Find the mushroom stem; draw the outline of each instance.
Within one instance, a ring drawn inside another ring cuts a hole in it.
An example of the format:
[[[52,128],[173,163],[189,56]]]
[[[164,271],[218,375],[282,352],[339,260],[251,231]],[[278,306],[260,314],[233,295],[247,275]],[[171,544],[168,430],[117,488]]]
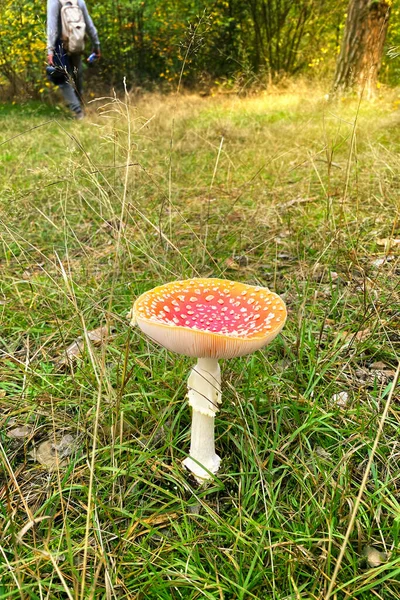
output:
[[[199,483],[211,478],[210,473],[217,473],[220,463],[220,457],[215,453],[214,432],[214,424],[215,416],[221,402],[221,377],[219,364],[217,359],[205,358],[199,358],[196,366],[192,369],[188,381],[188,392],[189,404],[192,408],[192,420],[190,454],[183,462],[184,466],[192,472]]]

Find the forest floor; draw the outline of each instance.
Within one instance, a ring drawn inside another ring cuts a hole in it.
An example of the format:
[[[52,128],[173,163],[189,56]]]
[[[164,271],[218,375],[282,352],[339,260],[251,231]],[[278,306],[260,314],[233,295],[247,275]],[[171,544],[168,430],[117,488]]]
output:
[[[399,391],[393,388],[400,351],[400,91],[388,91],[372,104],[353,99],[329,105],[317,88],[300,87],[252,97],[143,96],[137,100],[100,100],[89,105],[87,121],[73,122],[63,110],[33,104],[0,106],[0,317],[0,599],[206,599],[211,600],[398,599],[400,591],[400,500]],[[288,307],[288,321],[281,335],[264,350],[247,357],[222,362],[223,405],[216,419],[217,450],[222,459],[220,472],[208,486],[199,486],[181,466],[189,447],[190,410],[186,398],[187,376],[193,361],[158,348],[130,325],[127,316],[136,296],[155,285],[192,276],[219,277],[265,286],[282,295]]]

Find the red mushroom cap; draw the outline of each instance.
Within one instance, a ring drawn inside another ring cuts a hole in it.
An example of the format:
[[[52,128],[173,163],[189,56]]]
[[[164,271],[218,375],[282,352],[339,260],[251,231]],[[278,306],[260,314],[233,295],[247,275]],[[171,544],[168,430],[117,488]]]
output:
[[[195,278],[190,280],[176,281],[157,287],[141,295],[135,302],[133,308],[133,320],[153,341],[174,352],[197,358],[230,358],[251,353],[272,341],[281,330],[285,322],[287,315],[285,304],[280,297],[266,288],[220,279]]]

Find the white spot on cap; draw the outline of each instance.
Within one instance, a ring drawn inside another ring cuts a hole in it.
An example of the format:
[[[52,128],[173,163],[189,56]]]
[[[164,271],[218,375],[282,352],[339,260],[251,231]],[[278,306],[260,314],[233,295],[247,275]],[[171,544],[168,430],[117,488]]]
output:
[[[214,295],[209,295],[207,296],[206,296],[205,300],[208,301],[210,301],[214,299]]]

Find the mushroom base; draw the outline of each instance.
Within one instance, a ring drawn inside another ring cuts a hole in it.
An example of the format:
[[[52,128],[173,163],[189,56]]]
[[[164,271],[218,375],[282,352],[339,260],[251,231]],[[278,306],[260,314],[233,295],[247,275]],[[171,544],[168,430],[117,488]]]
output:
[[[193,410],[192,417],[190,455],[183,461],[183,465],[192,472],[199,483],[211,478],[211,474],[216,473],[220,465],[220,457],[215,453],[214,430],[215,413],[219,410],[219,405],[221,401],[221,376],[217,359],[204,359],[198,359],[197,364],[192,370],[188,380],[188,389],[189,403]]]
[[[209,459],[208,465],[204,465],[204,468],[190,456],[183,460],[182,463],[185,468],[191,471],[198,483],[202,483],[206,481],[211,479],[210,473],[215,474],[219,469],[220,464],[221,460],[217,454],[214,454],[213,460]]]

